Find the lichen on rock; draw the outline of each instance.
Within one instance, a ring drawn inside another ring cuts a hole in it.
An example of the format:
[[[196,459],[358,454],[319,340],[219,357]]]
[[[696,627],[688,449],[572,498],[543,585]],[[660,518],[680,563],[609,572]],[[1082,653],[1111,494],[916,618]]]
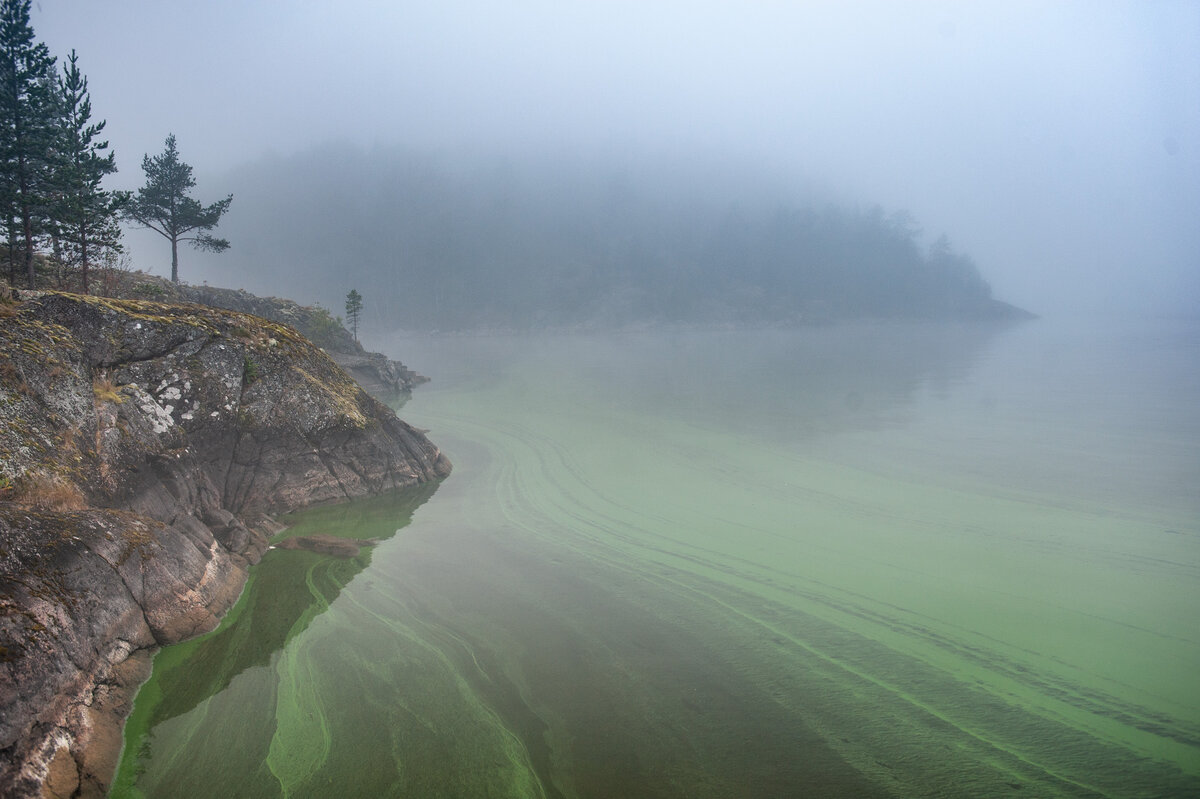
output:
[[[276,340],[276,345],[285,340],[287,331],[298,331],[329,354],[349,375],[370,392],[391,399],[405,396],[416,386],[428,381],[426,377],[411,370],[403,364],[380,353],[366,351],[327,310],[319,306],[305,306],[288,299],[256,296],[245,291],[200,285],[176,284],[151,275],[140,275],[138,286],[142,291],[184,302],[247,313],[267,320],[285,331],[284,338]],[[269,336],[272,329],[260,327],[247,336]]]

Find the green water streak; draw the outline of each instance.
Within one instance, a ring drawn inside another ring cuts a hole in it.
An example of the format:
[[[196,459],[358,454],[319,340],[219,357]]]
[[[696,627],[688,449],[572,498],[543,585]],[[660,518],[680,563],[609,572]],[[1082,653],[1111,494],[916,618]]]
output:
[[[905,359],[904,330],[890,329],[877,339],[863,330],[829,342],[827,332],[688,337],[444,342],[427,359],[447,364],[448,379],[424,388],[404,411],[451,455],[456,471],[436,492],[396,506],[367,503],[297,515],[293,532],[391,538],[349,561],[296,551],[269,552],[238,606],[215,634],[161,652],[131,720],[116,795],[127,796],[871,796],[1186,796],[1200,794],[1200,524],[1192,496],[1169,489],[1196,471],[1173,441],[1197,440],[1171,416],[1172,437],[1147,428],[1137,436],[1139,474],[1109,472],[1106,463],[1125,463],[1130,437],[1091,415],[1046,410],[1038,381],[1019,391],[1007,360],[1028,363],[1019,337],[978,366],[987,338],[916,331],[917,357]]]

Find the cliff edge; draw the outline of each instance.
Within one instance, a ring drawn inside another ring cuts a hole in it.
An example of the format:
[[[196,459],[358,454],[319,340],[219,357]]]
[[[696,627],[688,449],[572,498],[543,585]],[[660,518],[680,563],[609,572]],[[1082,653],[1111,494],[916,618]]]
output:
[[[388,401],[408,395],[414,387],[428,381],[426,377],[411,370],[399,361],[391,359],[380,353],[367,351],[326,308],[318,306],[305,306],[288,299],[258,296],[242,290],[172,282],[163,278],[138,271],[120,274],[109,288],[111,295],[128,299],[143,299],[173,303],[193,303],[255,315],[291,327],[328,353],[332,359],[369,392]]]
[[[330,357],[370,393],[391,398],[409,394],[415,386],[428,382],[428,378],[409,369],[399,361],[393,360],[380,353],[367,351],[325,308],[301,305],[291,300],[272,297],[259,297],[245,291],[204,286],[181,285],[173,287],[184,301],[252,314],[293,327],[328,353]]]
[[[303,506],[371,494],[445,477],[451,465],[431,442],[363,390],[325,353],[289,326],[240,312],[195,305],[107,299],[52,292],[25,292],[0,302],[0,796],[104,795],[121,745],[121,727],[134,691],[148,673],[151,650],[209,630],[238,597],[249,567],[260,558],[276,525],[271,515]]]

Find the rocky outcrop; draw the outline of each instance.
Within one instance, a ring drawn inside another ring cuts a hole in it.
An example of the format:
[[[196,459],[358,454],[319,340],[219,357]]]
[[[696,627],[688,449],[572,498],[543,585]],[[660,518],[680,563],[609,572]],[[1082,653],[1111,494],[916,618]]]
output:
[[[371,494],[440,478],[450,465],[432,443],[357,385],[326,354],[290,327],[247,314],[206,307],[32,292],[0,305],[0,659],[0,795],[103,795],[120,747],[120,726],[134,687],[146,676],[149,650],[211,629],[240,593],[248,566],[260,558],[275,527],[271,514],[311,504]]]
[[[335,362],[372,394],[390,399],[410,393],[414,387],[428,381],[425,377],[409,369],[399,361],[391,359],[380,353],[367,351],[329,311],[319,306],[305,306],[288,299],[256,296],[245,291],[200,285],[176,284],[156,276],[133,272],[120,288],[121,294],[129,298],[187,302],[254,315],[292,327],[327,352]]]
[[[273,297],[259,297],[244,291],[203,286],[182,285],[177,289],[181,298],[187,301],[252,314],[291,326],[327,351],[334,361],[371,393],[386,396],[408,393],[417,385],[429,379],[410,370],[402,363],[388,358],[381,353],[369,352],[324,308],[300,305],[290,300]]]
[[[390,399],[409,394],[414,387],[422,383],[428,382],[429,378],[412,371],[399,361],[393,360],[380,353],[365,351],[358,342],[352,342],[355,349],[343,350],[327,350],[334,361],[373,395]]]

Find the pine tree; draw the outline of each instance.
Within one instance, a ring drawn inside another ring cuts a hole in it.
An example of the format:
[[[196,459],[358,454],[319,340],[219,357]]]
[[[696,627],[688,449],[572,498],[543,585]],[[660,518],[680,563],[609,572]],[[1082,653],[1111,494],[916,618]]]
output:
[[[195,186],[191,167],[179,159],[175,137],[173,133],[166,138],[164,153],[152,158],[148,155],[144,156],[143,167],[147,180],[122,211],[126,217],[164,236],[171,242],[172,258],[171,280],[178,284],[178,244],[182,241],[190,242],[197,249],[221,252],[230,246],[227,240],[213,237],[207,232],[216,226],[232,201],[232,195],[205,207],[188,195],[187,191]],[[185,236],[193,231],[195,235]]]
[[[76,52],[71,50],[59,81],[60,106],[62,114],[57,169],[56,227],[62,263],[80,268],[83,293],[89,293],[89,266],[101,259],[105,250],[121,251],[118,212],[129,199],[128,193],[106,191],[100,187],[104,177],[117,171],[114,152],[105,153],[109,142],[96,140],[106,125],[105,121],[91,123],[91,106],[86,77],[79,71]]]
[[[49,198],[53,196],[53,160],[58,112],[53,58],[44,44],[35,42],[30,20],[30,0],[1,0],[0,5],[0,197],[10,257],[10,281],[14,282],[18,248],[30,288],[35,284],[33,254],[37,239],[47,232],[50,214]]]
[[[346,296],[345,308],[347,316],[347,320],[350,322],[355,341],[357,341],[357,334],[359,321],[363,307],[363,300],[362,296],[356,289],[352,289]]]

